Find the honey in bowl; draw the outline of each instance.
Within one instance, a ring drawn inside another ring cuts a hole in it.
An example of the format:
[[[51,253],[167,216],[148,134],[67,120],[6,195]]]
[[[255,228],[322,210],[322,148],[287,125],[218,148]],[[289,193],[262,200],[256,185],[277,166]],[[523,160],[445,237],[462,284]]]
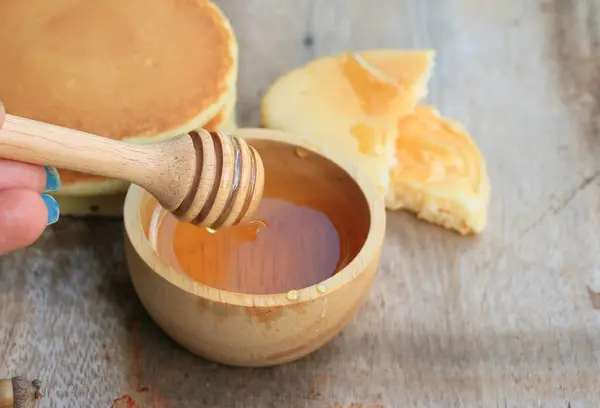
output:
[[[365,242],[369,223],[365,216],[365,198],[355,189],[349,188],[351,178],[337,167],[322,173],[318,169],[325,164],[314,161],[324,161],[322,157],[294,149],[286,161],[284,157],[264,163],[266,175],[264,196],[255,214],[249,222],[215,231],[180,222],[175,217],[156,205],[148,233],[152,246],[164,262],[202,284],[226,291],[249,294],[263,294],[284,293],[318,284],[345,267],[357,254]],[[301,171],[289,171],[296,164]]]

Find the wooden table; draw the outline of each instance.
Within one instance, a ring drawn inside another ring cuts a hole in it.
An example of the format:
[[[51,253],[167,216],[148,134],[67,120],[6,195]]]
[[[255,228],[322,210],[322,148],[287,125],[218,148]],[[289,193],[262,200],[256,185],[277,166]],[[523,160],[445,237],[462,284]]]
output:
[[[270,369],[255,370],[227,368],[195,357],[171,342],[147,316],[134,292],[124,264],[121,222],[66,219],[46,232],[36,245],[0,260],[0,376],[21,374],[42,379],[47,396],[39,407],[110,407],[113,400],[134,388],[152,396],[146,407],[323,407],[334,408],[429,407],[598,407],[600,401],[600,290],[600,6],[597,0],[395,0],[301,0],[220,0],[220,4],[231,19],[240,41],[241,65],[238,114],[241,125],[257,125],[259,101],[266,88],[278,75],[315,57],[350,49],[393,47],[431,47],[437,49],[437,64],[428,97],[444,114],[465,122],[487,158],[493,191],[489,228],[478,238],[464,238],[420,222],[403,213],[388,213],[388,232],[379,275],[367,303],[341,335],[319,351],[296,363]]]

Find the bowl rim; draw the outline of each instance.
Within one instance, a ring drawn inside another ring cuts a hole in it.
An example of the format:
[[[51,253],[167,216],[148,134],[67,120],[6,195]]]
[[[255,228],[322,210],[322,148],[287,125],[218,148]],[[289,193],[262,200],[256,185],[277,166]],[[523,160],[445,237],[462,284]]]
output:
[[[315,300],[339,289],[359,276],[373,260],[379,257],[385,235],[386,217],[384,198],[368,175],[347,157],[319,146],[307,138],[278,130],[262,128],[240,128],[235,131],[236,135],[248,140],[250,144],[255,140],[279,142],[298,147],[319,155],[332,162],[346,172],[354,181],[365,197],[370,215],[369,228],[365,242],[358,253],[347,266],[327,279],[316,284],[294,291],[298,296],[289,296],[290,292],[269,294],[251,294],[232,292],[207,286],[165,264],[151,247],[142,227],[140,216],[140,206],[144,192],[142,188],[134,184],[130,184],[125,198],[123,216],[126,237],[137,254],[151,270],[169,283],[188,293],[206,300],[237,306],[264,307],[278,307]]]

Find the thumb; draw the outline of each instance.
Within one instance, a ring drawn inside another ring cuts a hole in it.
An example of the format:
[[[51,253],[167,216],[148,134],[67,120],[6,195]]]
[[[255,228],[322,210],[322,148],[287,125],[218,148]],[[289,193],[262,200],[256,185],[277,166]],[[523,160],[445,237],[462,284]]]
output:
[[[56,215],[57,205],[52,197],[45,195],[41,195],[32,190],[22,189],[10,189],[8,190],[0,191],[0,255],[5,254],[30,245],[36,241],[42,233],[49,222],[55,221],[52,216]]]

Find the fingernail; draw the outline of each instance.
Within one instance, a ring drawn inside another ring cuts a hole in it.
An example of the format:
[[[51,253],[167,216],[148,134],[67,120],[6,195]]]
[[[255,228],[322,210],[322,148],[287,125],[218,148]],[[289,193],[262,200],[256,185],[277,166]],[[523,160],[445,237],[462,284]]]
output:
[[[53,224],[57,222],[60,216],[60,210],[57,201],[51,196],[47,194],[42,194],[41,196],[47,208],[48,212],[48,220],[47,225]]]
[[[46,183],[45,192],[55,192],[59,190],[61,186],[61,182],[59,174],[55,167],[44,166],[46,173]]]

